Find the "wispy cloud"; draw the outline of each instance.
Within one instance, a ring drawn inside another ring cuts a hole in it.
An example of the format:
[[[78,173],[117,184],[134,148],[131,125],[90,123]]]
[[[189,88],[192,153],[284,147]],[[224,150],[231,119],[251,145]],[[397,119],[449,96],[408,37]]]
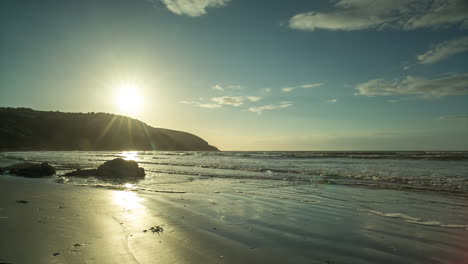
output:
[[[331,3],[335,3],[331,12],[307,12],[298,14],[292,17],[289,22],[289,27],[294,29],[312,31],[317,29],[332,30],[345,30],[349,31],[354,30],[373,29],[385,29],[389,28],[393,29],[410,30],[421,28],[434,28],[458,24],[464,28],[468,26],[468,2],[465,0],[439,0],[435,1],[419,0],[338,0],[330,0]]]
[[[309,83],[311,84],[306,84],[299,86],[302,88],[313,88],[318,87],[323,85],[323,83]]]
[[[224,89],[221,85],[217,84],[215,85],[214,86],[213,84],[212,89],[215,90],[223,91]]]
[[[468,95],[468,73],[464,74],[456,74],[439,78],[431,79],[421,78],[423,77],[408,76],[404,78],[387,81],[384,79],[376,79],[360,84],[355,87],[358,91],[357,95],[375,96],[378,95],[388,96],[393,95],[416,95],[428,98],[433,97],[439,97],[455,95]]]
[[[193,105],[203,108],[208,108],[210,109],[219,108],[223,106],[219,104],[213,104],[205,103],[194,101],[182,101],[179,103]]]
[[[254,102],[258,101],[262,99],[261,97],[253,96],[223,96],[219,97],[214,97],[210,100],[220,105],[224,105],[239,106],[243,105],[246,101],[253,102]]]
[[[337,99],[335,98],[334,99],[330,99],[326,101],[329,103],[336,103],[337,101]]]
[[[165,4],[168,9],[172,12],[179,15],[185,15],[193,17],[201,16],[206,14],[206,9],[210,7],[218,7],[225,6],[231,0],[161,0],[163,4]]]
[[[272,89],[270,88],[265,88],[263,89],[265,92],[269,92],[268,93],[272,91]]]
[[[441,120],[455,120],[464,121],[468,121],[468,115],[451,115],[447,116],[442,116],[437,119]]]
[[[215,97],[210,100],[213,101],[217,103],[217,104],[224,105],[240,106],[244,104],[245,98],[242,96],[224,96],[220,97]]]
[[[295,89],[297,88],[295,87],[285,87],[280,89],[284,92],[290,92],[294,90]]]
[[[280,89],[284,92],[290,92],[298,88],[303,88],[305,89],[318,87],[324,85],[324,83],[310,83],[308,84],[304,84],[299,86],[285,87]]]
[[[428,64],[435,63],[453,55],[467,51],[468,51],[468,36],[465,36],[440,43],[434,46],[423,54],[419,55],[418,58],[419,63],[424,64]]]
[[[240,85],[226,85],[216,84],[211,87],[213,90],[217,90],[222,91],[231,89],[235,90],[239,90],[244,88]]]
[[[246,97],[249,101],[254,102],[258,101],[262,99],[262,97],[256,96],[248,96]]]
[[[292,106],[294,104],[291,102],[281,102],[280,104],[276,105],[266,105],[258,107],[252,107],[248,108],[248,111],[254,112],[260,114],[264,111],[267,110],[273,110],[287,108]]]

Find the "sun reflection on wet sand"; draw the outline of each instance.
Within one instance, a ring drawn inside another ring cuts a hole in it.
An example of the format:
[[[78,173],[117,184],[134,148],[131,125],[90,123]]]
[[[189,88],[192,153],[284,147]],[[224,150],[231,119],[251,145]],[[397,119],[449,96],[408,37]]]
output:
[[[120,152],[119,156],[126,160],[141,161],[141,160],[138,156],[138,151],[125,151],[121,153]]]
[[[142,206],[140,203],[143,199],[138,196],[135,192],[129,191],[114,191],[113,194],[113,201],[124,209],[126,210],[130,210],[142,208]]]
[[[125,190],[129,191],[127,190],[133,190],[137,189],[137,186],[133,184],[129,183],[125,183],[124,185],[123,183],[123,188],[124,186]]]

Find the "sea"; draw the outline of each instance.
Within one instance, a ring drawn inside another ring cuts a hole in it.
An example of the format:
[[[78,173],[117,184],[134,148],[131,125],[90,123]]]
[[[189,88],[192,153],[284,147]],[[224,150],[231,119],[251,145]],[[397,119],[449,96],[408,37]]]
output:
[[[399,189],[445,193],[455,195],[468,195],[468,152],[454,151],[331,151],[324,152],[316,151],[271,151],[265,152],[261,151],[183,152],[143,151],[105,152],[97,151],[91,152],[71,151],[67,152],[40,151],[36,152],[0,152],[0,159],[4,164],[18,161],[47,162],[58,169],[57,177],[73,170],[95,168],[104,162],[116,158],[122,158],[136,161],[147,173],[146,179],[135,184],[133,188],[142,188],[150,190],[165,190],[173,188],[183,191],[197,191],[181,184],[185,182],[208,182],[219,179],[235,179],[243,182],[241,189],[248,188],[251,184],[264,186],[289,184],[297,186],[316,184],[356,186],[378,189]],[[95,178],[85,179],[68,177],[61,180],[69,184],[109,186],[119,187],[122,183],[103,181]]]
[[[22,161],[37,162],[47,162],[57,168],[57,175],[51,180],[64,184],[140,192],[147,200],[164,198],[178,205],[191,199],[191,212],[227,225],[243,225],[251,228],[245,235],[227,232],[223,235],[237,242],[268,251],[272,248],[291,259],[293,263],[312,263],[319,258],[318,263],[468,263],[468,152],[462,151],[234,151],[205,152],[187,151],[174,152],[157,151],[35,151],[31,152],[0,152],[0,165],[7,165]],[[146,179],[135,182],[115,182],[92,178],[64,177],[65,173],[77,169],[95,168],[104,162],[116,158],[122,158],[136,161],[146,172]],[[319,247],[319,252],[309,249]]]

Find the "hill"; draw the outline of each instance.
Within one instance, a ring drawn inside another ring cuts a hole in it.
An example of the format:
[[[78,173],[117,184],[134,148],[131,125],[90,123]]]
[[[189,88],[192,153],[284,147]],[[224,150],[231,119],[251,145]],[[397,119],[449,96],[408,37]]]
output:
[[[195,151],[217,151],[216,147],[209,145],[206,141],[195,135],[185,132],[160,128],[154,128],[138,120],[123,116],[105,113],[70,113],[46,111],[38,111],[27,108],[0,108],[0,150],[121,150],[172,150]]]

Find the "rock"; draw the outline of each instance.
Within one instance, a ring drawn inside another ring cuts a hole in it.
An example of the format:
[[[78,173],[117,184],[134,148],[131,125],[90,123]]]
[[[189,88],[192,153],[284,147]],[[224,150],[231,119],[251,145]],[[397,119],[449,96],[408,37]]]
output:
[[[47,163],[36,164],[32,163],[23,163],[15,165],[5,168],[4,169],[4,170],[11,174],[32,178],[38,178],[51,176],[55,174],[56,172],[55,168],[50,165]]]
[[[77,169],[77,170],[64,174],[64,176],[69,176],[84,177],[97,176],[97,169],[87,169],[83,170],[81,169]]]
[[[116,158],[116,159],[108,161],[101,165],[96,169],[91,169],[83,170],[79,169],[75,171],[64,174],[64,176],[89,177],[93,176],[95,177],[107,179],[140,179],[145,177],[144,169],[139,167],[137,162],[130,160],[125,160],[121,158]]]
[[[144,169],[139,167],[137,162],[130,160],[125,160],[121,158],[117,158],[106,162],[98,167],[97,172],[97,176],[104,178],[144,178],[145,174]]]

